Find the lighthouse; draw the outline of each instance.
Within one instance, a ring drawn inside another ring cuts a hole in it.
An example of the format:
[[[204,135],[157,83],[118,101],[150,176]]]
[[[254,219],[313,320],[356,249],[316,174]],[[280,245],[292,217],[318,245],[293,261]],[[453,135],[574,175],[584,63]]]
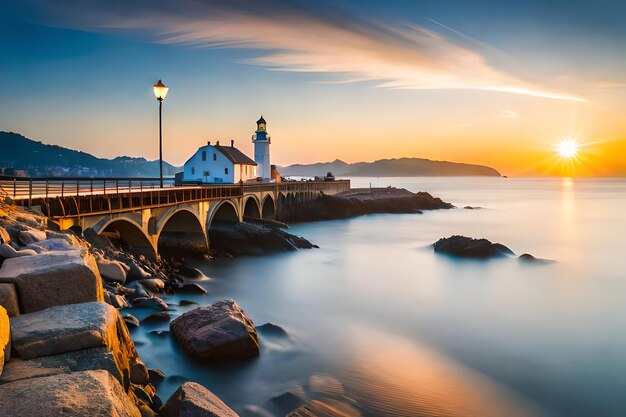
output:
[[[257,129],[255,133],[252,137],[252,141],[254,144],[254,159],[257,164],[257,175],[263,179],[263,181],[271,181],[270,149],[271,139],[266,129],[266,122],[262,115],[257,122]]]

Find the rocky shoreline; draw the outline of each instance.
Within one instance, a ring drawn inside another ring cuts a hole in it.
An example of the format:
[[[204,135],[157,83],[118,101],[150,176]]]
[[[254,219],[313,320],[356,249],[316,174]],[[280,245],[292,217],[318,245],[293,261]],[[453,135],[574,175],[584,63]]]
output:
[[[149,260],[110,239],[88,233],[78,236],[69,231],[60,231],[40,213],[0,203],[0,415],[31,417],[55,415],[76,416],[237,416],[235,412],[204,387],[185,381],[166,403],[157,396],[155,384],[165,376],[158,369],[148,369],[139,357],[129,330],[142,323],[130,314],[122,316],[118,310],[133,306],[155,310],[141,322],[170,322],[169,306],[158,296],[169,292],[207,293],[196,281],[205,278],[202,273],[175,260]],[[190,356],[205,361],[241,360],[259,354],[258,335],[253,322],[234,300],[223,300],[208,306],[196,308],[172,320],[170,326],[172,336]],[[288,212],[281,220],[308,221],[335,219],[372,213],[419,213],[424,210],[454,207],[426,193],[413,194],[405,190],[387,189],[356,190],[336,196],[323,196]],[[238,224],[217,224],[210,230],[214,256],[262,255],[266,253],[316,247],[312,242],[284,231],[283,223],[255,221]]]

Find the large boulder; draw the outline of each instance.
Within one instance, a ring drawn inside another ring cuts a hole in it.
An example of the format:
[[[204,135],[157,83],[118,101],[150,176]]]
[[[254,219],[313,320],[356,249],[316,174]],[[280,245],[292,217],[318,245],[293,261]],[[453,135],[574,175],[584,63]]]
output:
[[[463,236],[454,235],[450,237],[439,239],[433,246],[435,252],[449,255],[457,257],[476,258],[482,259],[493,258],[500,258],[516,255],[509,248],[499,243],[493,243],[486,239],[475,239]]]
[[[100,347],[105,347],[112,353],[119,371],[122,376],[124,388],[129,389],[133,373],[137,373],[135,369],[143,365],[137,356],[137,352],[124,321],[116,309],[108,304],[100,302],[87,303],[58,306],[33,313],[20,315],[11,319],[11,327],[14,351],[21,359],[29,359],[79,350]],[[147,371],[145,371],[145,379],[147,379]]]
[[[237,417],[238,415],[221,400],[210,391],[201,385],[194,382],[184,382],[178,389],[169,399],[160,411],[161,417]]]
[[[7,311],[9,317],[13,317],[20,314],[17,293],[14,284],[10,283],[0,283],[0,306],[4,307]]]
[[[97,348],[82,349],[49,356],[44,356],[26,360],[18,358],[14,358],[6,364],[4,373],[0,378],[0,385],[20,380],[67,373],[90,370],[105,370],[112,374],[119,382],[120,384],[124,383],[123,377],[118,368],[113,355],[106,347],[95,347]]]
[[[214,360],[242,359],[259,355],[258,337],[253,322],[234,300],[224,300],[205,307],[200,307],[190,311],[173,320],[170,324],[171,331],[177,341],[189,355],[197,359]]]
[[[0,375],[2,375],[5,358],[8,360],[9,355],[11,347],[10,346],[11,337],[9,317],[5,309],[0,305]],[[1,403],[1,397],[0,400]]]
[[[93,257],[82,250],[59,252],[50,252],[34,256],[13,258],[5,261],[0,269],[0,283],[13,283],[16,287],[23,313],[35,312],[53,306],[103,300],[103,289],[99,272]]]
[[[100,370],[62,374],[16,381],[8,384],[0,385],[0,415],[14,417],[48,417],[53,416],[76,417],[141,417],[140,412],[123,390],[120,384],[109,372]]]

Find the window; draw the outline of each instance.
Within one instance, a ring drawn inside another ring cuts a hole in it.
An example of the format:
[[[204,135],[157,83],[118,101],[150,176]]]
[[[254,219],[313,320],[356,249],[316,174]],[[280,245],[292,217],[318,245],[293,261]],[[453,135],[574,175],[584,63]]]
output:
[[[213,153],[213,160],[216,161],[217,160],[217,156],[216,153]]]
[[[225,167],[224,172],[227,176],[229,172],[228,168],[227,167],[226,169]]]
[[[204,177],[206,177],[210,176],[210,171],[204,171],[203,174]]]
[[[206,161],[206,152],[204,149],[202,152],[202,161]]]
[[[191,169],[191,174],[194,175],[195,175],[195,169],[193,166]]]

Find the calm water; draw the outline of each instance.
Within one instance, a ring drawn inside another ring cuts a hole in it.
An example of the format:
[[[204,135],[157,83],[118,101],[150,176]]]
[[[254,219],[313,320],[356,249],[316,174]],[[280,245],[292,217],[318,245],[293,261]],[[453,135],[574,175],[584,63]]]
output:
[[[355,178],[352,186],[401,186],[413,191],[425,190],[459,206],[479,206],[483,209],[438,211],[417,215],[373,215],[344,220],[295,225],[290,230],[318,244],[320,249],[263,257],[194,263],[211,279],[203,282],[210,294],[203,296],[172,296],[165,300],[173,305],[186,298],[204,305],[223,298],[235,298],[258,325],[269,322],[282,326],[290,334],[287,340],[261,336],[262,350],[259,359],[236,365],[209,367],[193,363],[167,338],[148,334],[148,330],[167,329],[167,325],[140,328],[134,334],[141,356],[148,365],[162,369],[169,376],[158,389],[164,400],[186,378],[206,385],[243,416],[256,407],[267,408],[267,400],[290,390],[304,391],[307,396],[333,405],[352,416],[626,416],[626,180],[591,180],[468,178]],[[440,237],[461,234],[502,242],[519,254],[526,252],[558,261],[550,265],[523,265],[512,259],[484,262],[454,260],[434,254],[429,246]],[[191,307],[174,306],[177,315]]]

